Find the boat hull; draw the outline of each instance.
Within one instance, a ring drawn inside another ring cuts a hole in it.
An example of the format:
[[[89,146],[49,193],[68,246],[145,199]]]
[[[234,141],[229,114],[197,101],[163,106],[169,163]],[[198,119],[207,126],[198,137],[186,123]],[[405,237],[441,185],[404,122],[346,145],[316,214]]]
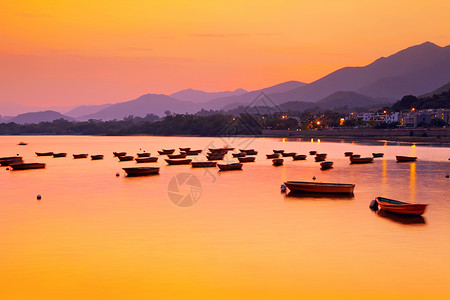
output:
[[[217,166],[217,162],[213,162],[207,161],[209,162],[191,162],[192,167],[195,168],[200,168],[215,167]]]
[[[412,162],[417,160],[417,157],[400,156],[399,156],[396,156],[397,163],[398,162]]]
[[[91,159],[94,160],[100,160],[104,158],[104,156],[102,155],[91,155]]]
[[[40,169],[45,168],[45,163],[18,163],[10,165],[10,166],[12,170],[21,170],[36,169]]]
[[[221,171],[241,170],[242,170],[243,163],[234,163],[232,164],[219,164],[217,165]]]
[[[74,159],[87,158],[88,156],[88,154],[73,154]]]
[[[123,169],[127,174],[128,177],[145,176],[150,175],[154,175],[159,173],[159,167],[136,167],[132,168],[123,168]]]
[[[39,153],[41,152],[36,152],[34,153],[38,156],[52,156],[53,154],[53,152],[47,152]]]
[[[186,165],[191,163],[192,159],[165,159],[166,162],[170,165]]]
[[[326,183],[306,182],[288,181],[284,183],[291,191],[298,192],[324,193],[339,194],[352,194],[354,190],[355,184],[346,184]]]
[[[279,166],[283,165],[284,161],[284,159],[280,158],[275,158],[277,159],[273,159],[272,162],[274,166]]]
[[[159,157],[143,157],[139,158],[135,158],[137,164],[138,163],[148,163],[157,162],[158,158]]]
[[[399,201],[380,197],[378,197],[375,199],[378,204],[380,209],[393,213],[404,215],[418,216],[423,214],[426,210],[427,204],[413,204]]]

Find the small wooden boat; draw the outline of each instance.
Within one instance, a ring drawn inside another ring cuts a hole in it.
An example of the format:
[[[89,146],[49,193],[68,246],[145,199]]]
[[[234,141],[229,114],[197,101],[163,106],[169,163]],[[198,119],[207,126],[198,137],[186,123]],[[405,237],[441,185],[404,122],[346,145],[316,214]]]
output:
[[[132,167],[128,168],[123,168],[123,169],[127,174],[128,177],[138,176],[142,176],[158,174],[160,168],[158,167]]]
[[[217,166],[217,162],[208,161],[206,162],[191,162],[192,167],[195,168],[200,168],[211,167],[215,167]]]
[[[276,153],[280,154],[284,152],[286,150],[273,150],[274,153]]]
[[[216,152],[227,153],[229,151],[233,151],[229,149],[235,149],[233,148],[208,148],[208,150],[212,153],[218,153]]]
[[[168,154],[168,157],[171,159],[185,158],[186,156],[186,154],[182,153],[184,154]]]
[[[243,170],[242,169],[243,164],[241,163],[231,163],[229,164],[217,164],[217,165],[221,171],[239,170]]]
[[[317,153],[316,156],[327,157],[327,154],[325,153]]]
[[[22,159],[22,157],[18,156],[11,156],[9,157],[0,157],[0,161],[7,160]]]
[[[120,162],[125,161],[131,161],[135,158],[132,156],[119,156],[118,158]]]
[[[222,160],[224,159],[224,155],[208,155],[207,158],[209,161],[214,160]]]
[[[179,150],[182,151],[188,151],[192,149],[190,147],[182,148],[180,146]]]
[[[140,157],[150,157],[151,153],[145,152],[141,153],[137,153],[137,156]]]
[[[34,169],[38,169],[45,168],[46,163],[14,163],[16,164],[11,164],[10,166],[12,170],[21,170]]]
[[[324,156],[315,156],[315,162],[321,162],[326,160],[326,157]]]
[[[316,155],[317,151],[309,151],[309,154],[312,155]]]
[[[137,164],[138,163],[148,163],[157,162],[158,158],[159,157],[137,157],[139,158],[135,158]]]
[[[100,155],[102,154],[98,155],[91,155],[91,160],[102,160],[104,157],[104,155]]]
[[[352,152],[344,152],[344,155],[347,157],[352,155],[354,153]]]
[[[173,154],[175,150],[176,149],[163,149],[162,151],[158,151],[158,152],[160,155],[164,155]]]
[[[325,170],[333,168],[333,162],[329,161],[325,161],[321,163],[320,162],[321,168],[321,170]]]
[[[359,158],[362,156],[358,154],[353,154],[349,156],[355,158]]]
[[[258,151],[256,151],[252,149],[253,150],[249,150],[245,151],[246,155],[257,155],[258,153]]]
[[[170,165],[183,165],[190,164],[192,161],[192,159],[165,159],[166,162]]]
[[[373,157],[359,157],[351,156],[350,159],[350,163],[353,164],[359,164],[372,163],[373,161]]]
[[[405,215],[416,215],[414,216],[422,215],[425,211],[427,204],[413,204],[390,199],[381,197],[376,197],[376,199],[375,199],[379,206],[381,210],[383,210],[394,213]]]
[[[397,163],[398,162],[409,162],[416,161],[417,159],[417,157],[401,156],[396,156]]]
[[[305,155],[295,155],[294,157],[293,155],[293,160],[305,160],[307,156]]]
[[[372,156],[375,158],[383,157],[384,155],[384,153],[372,153]]]
[[[238,157],[239,162],[244,163],[249,162],[253,162],[255,161],[255,157]]]
[[[279,157],[280,153],[274,153],[272,154],[266,154],[268,160],[269,159],[274,159]]]
[[[55,158],[66,157],[67,155],[67,153],[53,153],[53,157]]]
[[[19,142],[18,145],[23,145],[21,146],[26,145],[28,144],[25,142]]]
[[[185,154],[189,156],[193,155],[197,155],[201,153],[203,151],[201,150],[187,150],[183,152],[185,153]]]
[[[88,156],[88,154],[73,154],[74,159],[87,158]]]
[[[276,158],[272,160],[273,165],[275,166],[279,166],[283,165],[284,161],[284,159],[280,158]]]
[[[228,153],[224,151],[216,151],[214,152],[207,152],[206,155],[209,156],[224,156]]]
[[[282,155],[282,157],[293,157],[297,154],[294,152],[283,152]]]
[[[354,184],[327,183],[309,182],[291,181],[286,181],[285,184],[291,191],[298,192],[305,192],[322,193],[345,194],[349,194],[353,193],[355,186]]]
[[[1,159],[0,162],[0,166],[8,166],[15,163],[21,163],[23,162],[23,158],[19,156],[15,156],[17,157],[11,157],[8,159]]]
[[[225,146],[221,149],[228,151],[232,151],[236,148],[230,147],[225,147]]]
[[[53,152],[36,152],[34,153],[38,156],[52,156],[53,154]]]
[[[127,152],[113,152],[114,157],[126,156]]]
[[[247,154],[244,152],[241,152],[237,153],[232,153],[232,156],[236,158],[243,157],[245,157]]]

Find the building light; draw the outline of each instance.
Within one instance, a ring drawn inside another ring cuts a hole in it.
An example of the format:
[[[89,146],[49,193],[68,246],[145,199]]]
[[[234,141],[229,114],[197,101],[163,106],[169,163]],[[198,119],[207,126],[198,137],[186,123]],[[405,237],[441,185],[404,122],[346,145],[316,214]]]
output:
[[[410,109],[413,111],[415,111],[415,108]]]
[[[317,125],[320,125],[321,122],[319,121],[317,121]]]

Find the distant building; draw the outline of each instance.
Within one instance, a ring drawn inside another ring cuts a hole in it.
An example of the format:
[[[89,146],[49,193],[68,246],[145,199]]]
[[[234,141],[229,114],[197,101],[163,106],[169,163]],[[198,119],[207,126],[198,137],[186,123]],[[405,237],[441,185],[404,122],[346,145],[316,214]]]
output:
[[[401,117],[401,123],[403,127],[412,128],[430,125],[432,119],[442,119],[445,123],[450,124],[450,109],[445,109],[439,108],[441,109],[434,109],[414,110],[414,109],[410,111],[402,112]]]

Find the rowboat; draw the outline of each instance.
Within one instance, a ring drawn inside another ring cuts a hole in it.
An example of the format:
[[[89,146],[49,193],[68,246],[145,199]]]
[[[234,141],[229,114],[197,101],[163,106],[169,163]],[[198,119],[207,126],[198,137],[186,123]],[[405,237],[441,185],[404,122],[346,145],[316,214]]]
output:
[[[352,152],[344,152],[344,155],[347,157],[352,155],[354,153]]]
[[[10,166],[12,170],[19,170],[36,169],[45,168],[45,163],[14,163],[16,164],[11,164]]]
[[[190,147],[182,148],[180,146],[179,150],[182,151],[189,151],[191,148]]]
[[[398,162],[409,162],[416,161],[417,159],[417,157],[401,156],[396,156],[397,163]]]
[[[187,155],[197,155],[201,153],[203,151],[201,150],[187,150],[183,152]]]
[[[280,158],[276,158],[272,160],[273,165],[275,166],[279,166],[283,165],[284,161],[284,159]]]
[[[350,159],[350,163],[353,164],[359,164],[372,163],[373,161],[373,157],[359,157],[351,156]]]
[[[173,154],[175,150],[176,149],[163,149],[162,151],[158,151],[158,152],[160,155],[164,155]]]
[[[375,199],[380,208],[381,209],[390,212],[405,215],[422,215],[425,211],[427,204],[413,204],[390,199],[381,197],[376,197]]]
[[[98,155],[91,155],[91,159],[94,160],[100,160],[104,158],[104,155],[100,155],[102,154]]]
[[[1,156],[0,161],[9,160],[13,160],[15,159],[20,160],[23,158],[19,156],[11,156],[9,157],[2,157]]]
[[[224,156],[228,153],[225,151],[214,151],[212,152],[207,152],[206,155],[209,156]]]
[[[273,150],[274,153],[276,153],[280,154],[284,152],[286,150]]]
[[[19,142],[18,145],[27,145],[27,143],[25,142]]]
[[[244,163],[249,162],[253,162],[255,161],[255,157],[238,157],[239,162]]]
[[[232,156],[236,158],[241,157],[245,157],[247,154],[244,152],[241,152],[237,153],[232,153]]]
[[[242,163],[233,163],[229,164],[217,164],[217,165],[221,171],[237,170],[241,170],[243,165]]]
[[[324,156],[315,156],[315,158],[314,158],[316,162],[319,162],[327,160],[326,159],[326,157]]]
[[[317,153],[316,156],[326,157],[327,155],[327,153]]]
[[[54,158],[65,157],[67,156],[67,153],[53,153],[53,156]]]
[[[4,159],[0,160],[0,166],[8,166],[15,163],[22,163],[23,161],[22,157],[18,156],[14,157],[10,157],[9,159]]]
[[[214,160],[222,160],[224,159],[224,155],[208,155],[207,158],[209,161]]]
[[[297,154],[294,152],[283,152],[282,155],[282,157],[293,157]]]
[[[361,155],[357,154],[351,154],[350,157],[359,158],[360,158]]]
[[[137,156],[140,157],[150,157],[151,153],[145,152],[141,153],[137,153]]]
[[[184,154],[168,154],[168,157],[171,159],[185,158],[186,156],[186,154],[182,153]]]
[[[355,186],[354,184],[350,184],[328,183],[308,182],[292,181],[286,181],[285,184],[291,191],[298,192],[305,192],[324,193],[349,194],[353,193]]]
[[[128,153],[126,152],[113,152],[113,155],[116,157],[124,156]]]
[[[295,155],[294,157],[293,155],[293,160],[305,160],[307,156],[305,155]]]
[[[235,148],[208,148],[209,151],[213,153],[221,152],[222,153],[227,153],[229,151],[233,151],[231,150]]]
[[[252,150],[248,150],[244,152],[248,155],[257,155],[258,153],[258,151]]]
[[[73,154],[74,159],[85,158],[89,157],[88,156],[88,154]]]
[[[267,155],[267,159],[274,159],[279,157],[280,153],[275,153],[271,154],[267,154],[266,157]]]
[[[209,162],[191,162],[192,167],[195,168],[213,167],[215,167],[217,166],[217,162],[207,161]]]
[[[190,164],[192,160],[192,159],[165,159],[166,162],[170,165],[183,165]]]
[[[224,147],[221,149],[228,151],[232,151],[236,148],[230,147]]]
[[[383,157],[384,155],[384,153],[372,153],[372,155],[374,158],[379,157]]]
[[[316,155],[317,151],[309,151],[309,154],[312,155]]]
[[[158,158],[159,157],[141,157],[139,158],[140,157],[136,158],[135,157],[136,163],[146,163],[157,162]]]
[[[53,152],[41,152],[43,153],[39,152],[35,152],[36,155],[39,156],[52,156],[53,154]]]
[[[138,176],[142,176],[158,174],[160,168],[158,167],[132,167],[128,168],[123,168],[123,169],[127,174],[128,177]]]
[[[323,170],[325,170],[333,168],[333,162],[329,161],[325,161],[321,163],[320,163],[322,171]]]
[[[125,161],[131,161],[135,158],[132,156],[119,156],[118,158],[120,162]]]

